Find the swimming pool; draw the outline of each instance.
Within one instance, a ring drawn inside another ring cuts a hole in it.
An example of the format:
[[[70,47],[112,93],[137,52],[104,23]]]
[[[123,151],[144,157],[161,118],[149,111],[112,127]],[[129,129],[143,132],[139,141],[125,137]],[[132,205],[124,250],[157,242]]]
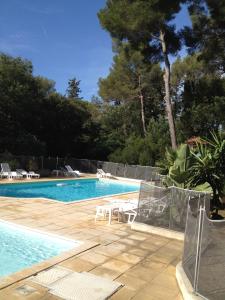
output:
[[[101,179],[80,179],[76,180],[62,180],[42,182],[26,183],[0,184],[0,196],[14,197],[23,198],[47,198],[64,202],[70,202],[92,198],[100,197],[105,196],[130,192],[134,192],[139,190],[139,184],[133,183],[131,184],[117,181]]]
[[[0,221],[0,257],[1,255],[0,264],[0,277],[5,276],[28,267],[57,255],[62,252],[67,251],[80,245],[82,243],[55,237],[20,227],[7,223]]]

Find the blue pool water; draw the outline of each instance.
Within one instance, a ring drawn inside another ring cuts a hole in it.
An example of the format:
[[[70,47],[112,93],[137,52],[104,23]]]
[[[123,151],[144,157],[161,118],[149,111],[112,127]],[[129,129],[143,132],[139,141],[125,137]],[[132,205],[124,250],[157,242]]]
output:
[[[43,182],[27,183],[3,184],[0,185],[0,196],[16,197],[23,198],[35,198],[42,197],[57,200],[64,202],[68,202],[85,199],[117,194],[129,192],[138,191],[139,189],[139,184],[131,184],[123,183],[118,181],[93,179],[80,179],[76,180],[64,180]]]
[[[64,251],[69,250],[79,245],[80,243],[62,239],[35,232],[33,231],[19,228],[14,225],[4,223],[0,221],[0,277],[5,276],[28,267],[57,255]]]

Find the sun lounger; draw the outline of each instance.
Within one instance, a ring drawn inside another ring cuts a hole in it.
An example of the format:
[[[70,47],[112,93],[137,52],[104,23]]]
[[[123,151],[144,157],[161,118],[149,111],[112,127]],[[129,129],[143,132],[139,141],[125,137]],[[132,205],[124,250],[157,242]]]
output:
[[[14,179],[21,179],[22,177],[22,175],[15,171],[11,171],[11,169],[8,163],[1,163],[1,170],[0,174],[1,178]]]
[[[11,171],[7,177],[9,179],[22,179],[23,178],[21,174],[20,174],[15,171]]]
[[[97,176],[99,178],[112,178],[113,177],[111,173],[107,173],[103,171],[105,170],[99,169],[97,169],[96,177]]]
[[[32,177],[35,178],[40,178],[40,174],[36,173],[32,171],[28,172],[23,169],[16,169],[17,173],[21,174],[23,178],[24,177],[28,179],[31,179]]]
[[[30,174],[26,171],[22,169],[16,169],[17,172],[22,175],[23,179],[24,178],[30,179],[32,177],[28,175]]]
[[[66,176],[71,176],[80,177],[81,175],[81,173],[77,170],[73,170],[71,166],[69,165],[65,165],[65,171],[64,171]]]
[[[40,174],[36,173],[33,171],[29,171],[28,175],[29,174],[30,177],[31,175],[31,178],[40,178]]]

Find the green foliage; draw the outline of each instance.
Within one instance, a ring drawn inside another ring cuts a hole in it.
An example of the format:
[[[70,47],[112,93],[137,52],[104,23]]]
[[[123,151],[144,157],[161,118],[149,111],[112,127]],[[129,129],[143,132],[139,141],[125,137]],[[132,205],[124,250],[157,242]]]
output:
[[[196,0],[194,1],[189,1],[189,11],[192,22],[192,28],[186,27],[183,33],[185,40],[186,44],[189,48],[189,52],[201,52],[201,59],[206,62],[209,69],[213,69],[218,71],[224,73],[225,69],[225,4],[224,0],[217,1],[211,0]]]
[[[103,28],[109,31],[112,37],[117,38],[120,40],[129,40],[133,45],[141,44],[145,45],[145,49],[154,56],[162,60],[162,51],[159,40],[159,31],[163,29],[166,33],[166,39],[168,46],[168,53],[175,54],[180,47],[179,37],[176,35],[175,28],[170,22],[174,19],[174,15],[180,11],[181,5],[184,1],[177,0],[167,1],[159,0],[155,1],[147,0],[137,0],[133,1],[125,0],[107,0],[105,8],[101,9],[98,15]]]
[[[19,162],[10,152],[6,151],[5,152],[1,154],[1,162],[7,162],[12,170],[14,170],[20,167]]]
[[[218,130],[221,126],[225,127],[225,119],[224,115],[225,105],[225,79],[215,72],[208,73],[207,65],[201,60],[199,60],[199,54],[187,57],[182,60],[177,60],[174,64],[172,70],[172,83],[174,95],[176,102],[176,110],[179,117],[177,121],[177,130],[182,133],[184,140],[194,135],[199,136],[209,136],[209,132],[212,130]]]
[[[225,141],[223,133],[214,134],[216,133],[211,133],[211,139],[200,140],[192,150],[185,144],[180,145],[176,152],[166,151],[166,161],[164,171],[168,170],[165,182],[166,186],[174,185],[179,187],[199,190],[204,191],[212,191],[213,193],[212,209],[218,208],[220,204],[220,201],[224,201],[225,195]]]
[[[33,159],[29,159],[27,163],[26,169],[29,171],[38,171],[39,169],[38,170],[38,165],[36,161]]]
[[[165,86],[165,104],[168,121],[172,147],[176,149],[176,136],[173,113],[173,109],[171,104],[170,85],[170,69],[169,54],[176,55],[181,46],[180,37],[172,23],[175,15],[180,11],[182,2],[183,3],[187,1],[183,0],[164,1],[160,0],[153,1],[149,0],[136,0],[132,1],[126,0],[108,0],[104,9],[100,10],[98,15],[103,28],[110,32],[112,38],[116,38],[122,43],[128,43],[134,49],[139,49],[144,56],[146,62],[158,62],[163,61],[165,65],[165,69],[163,78]],[[142,108],[143,131],[146,135],[146,127],[144,124],[143,110]]]
[[[158,120],[151,119],[147,129],[147,133],[146,137],[142,138],[139,136],[132,135],[125,141],[124,145],[117,148],[113,153],[108,156],[109,160],[117,162],[125,163],[130,164],[151,165],[153,166],[163,157],[165,149],[169,144],[168,126],[166,122],[162,117]]]
[[[129,116],[124,118],[124,126],[129,127],[131,126],[125,123],[132,117],[131,127],[134,123],[137,129],[132,133],[137,133],[143,136],[146,134],[146,127],[151,117],[156,117],[162,112],[163,108],[162,79],[162,72],[159,65],[146,63],[140,50],[133,50],[127,42],[117,48],[118,53],[114,58],[114,63],[107,78],[99,80],[99,93],[105,103],[125,106],[126,114]],[[143,103],[143,110],[142,112],[141,96]]]
[[[160,171],[161,175],[168,175],[170,167],[172,167],[177,157],[177,151],[172,149],[173,148],[166,148],[165,155],[165,156],[162,160],[157,163],[157,166],[160,167]]]
[[[190,151],[189,146],[185,144],[183,144],[179,146],[179,148],[175,151],[177,152],[171,152],[167,150],[166,155],[166,160],[167,158],[169,169],[168,167],[168,172],[167,176],[165,180],[166,185],[170,186],[173,185],[183,188],[189,188],[190,186],[190,168],[192,164],[192,159]]]
[[[81,90],[79,86],[80,86],[80,80],[75,79],[77,78],[73,78],[68,81],[68,87],[66,91],[67,93],[68,98],[71,99],[77,100],[78,99],[82,99],[79,96],[79,95],[81,92]]]
[[[196,149],[192,151],[192,155],[194,159],[194,162],[191,168],[192,175],[191,180],[191,185],[195,186],[207,183],[211,186],[213,193],[213,206],[216,208],[219,204],[219,199],[223,199],[225,195],[224,191],[225,183],[225,141],[224,137],[222,133],[216,134],[211,132],[211,138],[209,139],[203,140],[203,143],[198,143]]]
[[[99,123],[95,120],[92,106],[83,101],[78,100],[76,101],[70,100],[55,92],[54,82],[45,78],[33,76],[31,62],[19,58],[15,58],[2,54],[0,56],[0,116],[1,123],[0,132],[0,152],[8,151],[15,154],[34,155],[54,155],[58,156],[71,155],[78,157],[82,157],[87,156],[96,158],[99,155],[89,150],[100,147],[96,144],[103,144],[99,140]],[[107,152],[104,157],[108,154]]]

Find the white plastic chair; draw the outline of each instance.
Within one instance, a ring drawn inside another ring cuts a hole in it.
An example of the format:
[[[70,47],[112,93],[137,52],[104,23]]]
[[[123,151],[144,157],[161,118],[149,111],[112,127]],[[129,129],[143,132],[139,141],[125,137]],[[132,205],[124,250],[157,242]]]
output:
[[[103,217],[105,220],[107,217],[108,215],[108,222],[109,226],[111,224],[112,216],[115,212],[116,210],[118,213],[119,207],[117,204],[107,204],[105,205],[101,205],[96,207],[96,209],[95,222],[96,222],[98,217]]]
[[[80,177],[81,173],[77,170],[73,170],[71,166],[69,165],[65,165],[65,167],[67,171],[68,175],[75,175],[76,177]]]
[[[99,169],[97,169],[97,171],[96,176],[100,178],[105,178],[103,177],[107,178],[111,178],[112,177],[111,173],[107,173],[103,171],[105,170]]]

